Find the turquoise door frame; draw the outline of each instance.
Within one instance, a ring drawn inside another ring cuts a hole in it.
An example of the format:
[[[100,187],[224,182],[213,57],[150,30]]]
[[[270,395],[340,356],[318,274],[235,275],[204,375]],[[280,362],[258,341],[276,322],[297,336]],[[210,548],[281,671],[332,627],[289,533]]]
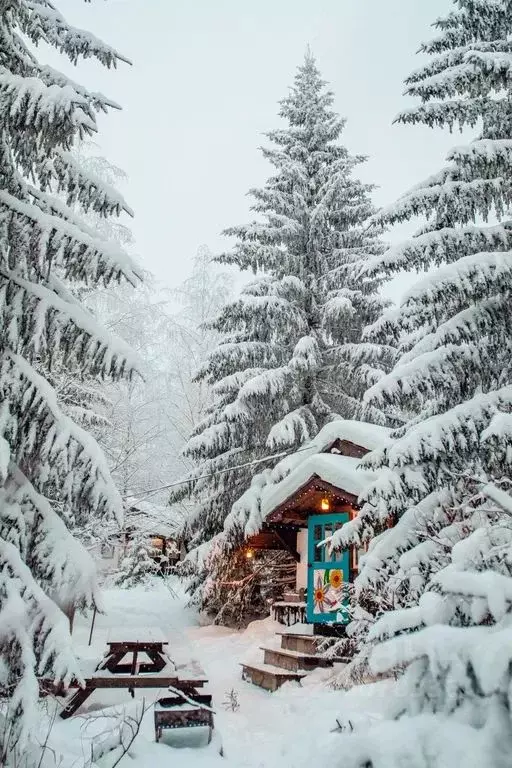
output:
[[[345,624],[349,622],[348,609],[348,603],[343,586],[349,582],[350,570],[349,551],[337,552],[330,555],[326,546],[317,545],[330,536],[351,518],[349,513],[333,513],[311,516],[308,520],[308,562],[307,585],[307,619],[309,623],[332,623]]]

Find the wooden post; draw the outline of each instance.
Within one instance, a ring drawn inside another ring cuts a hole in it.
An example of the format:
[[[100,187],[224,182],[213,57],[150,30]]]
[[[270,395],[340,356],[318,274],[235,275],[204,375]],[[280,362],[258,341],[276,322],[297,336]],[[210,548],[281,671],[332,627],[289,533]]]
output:
[[[70,634],[72,634],[74,625],[75,611],[75,606],[73,605],[74,606],[70,606],[66,614],[68,618],[70,627]]]
[[[91,626],[88,644],[90,647],[92,640],[93,633],[97,611],[96,605],[94,608]]]

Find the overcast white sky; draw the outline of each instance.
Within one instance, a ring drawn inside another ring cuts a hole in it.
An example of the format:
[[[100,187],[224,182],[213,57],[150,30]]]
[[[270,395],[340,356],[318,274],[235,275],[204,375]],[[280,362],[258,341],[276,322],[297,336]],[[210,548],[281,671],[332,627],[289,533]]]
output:
[[[120,102],[124,111],[100,118],[102,153],[125,170],[130,178],[123,192],[137,214],[132,226],[141,263],[171,286],[186,278],[198,246],[205,243],[216,252],[226,245],[219,233],[226,227],[249,220],[247,189],[263,183],[270,169],[258,152],[264,130],[277,126],[277,101],[285,94],[309,42],[324,76],[336,94],[336,109],[349,119],[344,138],[350,152],[370,155],[360,176],[379,185],[375,198],[377,205],[388,204],[408,188],[439,168],[449,147],[458,142],[458,137],[427,129],[391,125],[398,111],[414,102],[402,96],[404,78],[422,62],[415,54],[421,41],[432,37],[431,23],[451,7],[451,0],[178,0],[62,0],[57,5],[71,23],[87,28],[116,47],[134,63],[109,72],[89,61],[71,76]],[[70,73],[70,67],[52,56],[51,63]],[[400,293],[403,281],[392,290]]]

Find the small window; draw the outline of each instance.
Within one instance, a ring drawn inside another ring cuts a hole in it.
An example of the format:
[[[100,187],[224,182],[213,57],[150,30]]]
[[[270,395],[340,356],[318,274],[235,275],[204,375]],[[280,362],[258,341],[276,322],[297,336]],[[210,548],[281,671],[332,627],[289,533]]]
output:
[[[330,562],[336,560],[336,553],[330,550],[328,543],[322,547],[323,551],[323,558],[324,562]],[[334,528],[333,524],[329,524],[325,526],[324,539],[331,538],[334,532]]]

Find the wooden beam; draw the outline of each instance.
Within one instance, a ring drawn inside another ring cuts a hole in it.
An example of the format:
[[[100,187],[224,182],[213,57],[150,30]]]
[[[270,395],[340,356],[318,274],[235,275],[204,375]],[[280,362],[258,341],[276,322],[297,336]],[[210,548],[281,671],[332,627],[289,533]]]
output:
[[[95,688],[92,686],[87,685],[86,687],[77,691],[66,704],[60,715],[61,719],[66,719],[72,716],[78,709],[90,696],[94,692]]]
[[[300,562],[300,555],[296,549],[282,536],[278,530],[275,530],[275,534],[278,539],[282,542],[285,548],[294,558],[296,562]]]
[[[164,688],[170,686],[181,688],[188,686],[196,686],[201,687],[207,681],[194,679],[190,680],[161,675],[146,675],[142,676],[138,675],[114,675],[106,677],[94,676],[86,681],[87,685],[91,685],[100,688],[127,688],[132,686],[136,688]]]

